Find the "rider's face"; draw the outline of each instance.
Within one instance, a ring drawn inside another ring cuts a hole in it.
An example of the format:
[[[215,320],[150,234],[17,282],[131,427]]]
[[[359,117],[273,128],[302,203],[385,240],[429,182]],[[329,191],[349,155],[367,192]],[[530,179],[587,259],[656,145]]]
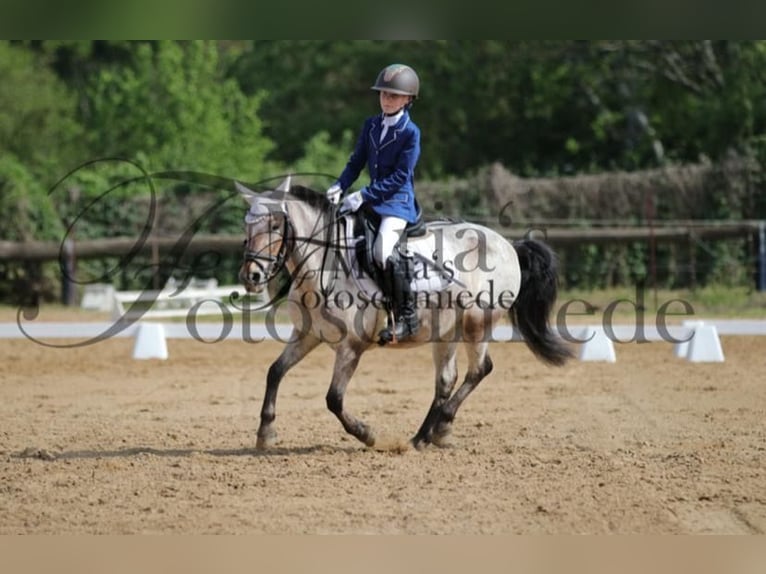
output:
[[[411,100],[411,96],[392,93],[385,91],[380,91],[380,105],[383,112],[387,114],[396,113]]]

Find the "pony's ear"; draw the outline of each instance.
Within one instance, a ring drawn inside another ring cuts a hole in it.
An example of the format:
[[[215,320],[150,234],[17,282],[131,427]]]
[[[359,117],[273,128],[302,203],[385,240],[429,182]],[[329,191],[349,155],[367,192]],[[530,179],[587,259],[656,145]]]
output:
[[[291,185],[291,174],[288,174],[281,184],[277,187],[275,191],[279,191],[287,193],[290,191]]]
[[[251,218],[278,213],[287,214],[287,209],[284,197],[280,198],[273,198],[274,192],[257,193],[235,180],[235,187],[248,203],[250,207],[246,216],[246,221]],[[284,195],[283,192],[278,195]]]
[[[258,196],[256,193],[237,181],[234,181],[235,187],[236,189],[251,206]]]

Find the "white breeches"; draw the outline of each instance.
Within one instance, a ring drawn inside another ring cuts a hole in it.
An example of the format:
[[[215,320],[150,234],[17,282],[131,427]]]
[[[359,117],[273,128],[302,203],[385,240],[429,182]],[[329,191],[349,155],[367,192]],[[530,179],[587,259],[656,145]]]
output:
[[[391,216],[382,216],[378,233],[374,244],[373,255],[377,263],[383,268],[385,268],[386,261],[391,254],[401,235],[407,224],[407,220]]]

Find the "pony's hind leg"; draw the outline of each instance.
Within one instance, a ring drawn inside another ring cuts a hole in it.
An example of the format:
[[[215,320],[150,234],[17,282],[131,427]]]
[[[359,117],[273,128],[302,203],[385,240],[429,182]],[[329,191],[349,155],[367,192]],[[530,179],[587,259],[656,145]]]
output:
[[[347,386],[359,362],[362,352],[349,345],[342,345],[337,348],[332,380],[326,396],[327,407],[339,419],[345,430],[369,447],[375,445],[375,436],[370,427],[355,417],[344,408],[343,401]]]
[[[491,371],[493,367],[492,362],[487,351],[489,343],[483,342],[466,342],[465,346],[468,357],[468,368],[464,379],[460,386],[435,412],[431,424],[431,433],[430,442],[438,446],[446,443],[451,433],[453,421],[460,407],[468,396]],[[413,443],[417,446],[414,439]]]
[[[435,342],[432,350],[435,372],[435,389],[434,398],[427,414],[420,428],[411,442],[415,448],[421,448],[431,442],[435,442],[433,435],[434,426],[439,419],[440,408],[449,399],[457,379],[456,343],[451,341],[445,342]],[[440,446],[446,443],[447,435],[438,443]]]
[[[288,370],[303,359],[308,353],[318,346],[321,340],[309,334],[294,339],[297,333],[294,332],[289,342],[280,355],[270,367],[268,372],[266,389],[260,417],[260,424],[257,434],[256,449],[263,449],[273,446],[277,438],[277,433],[273,426],[275,418],[275,405],[280,382]]]

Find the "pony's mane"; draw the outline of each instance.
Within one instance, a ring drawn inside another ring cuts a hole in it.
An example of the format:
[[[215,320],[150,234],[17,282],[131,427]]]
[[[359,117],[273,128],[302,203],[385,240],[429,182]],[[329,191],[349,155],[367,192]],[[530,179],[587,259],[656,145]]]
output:
[[[324,193],[319,192],[301,185],[292,185],[289,194],[296,199],[305,203],[311,207],[323,212],[329,211],[331,207],[331,204]]]

